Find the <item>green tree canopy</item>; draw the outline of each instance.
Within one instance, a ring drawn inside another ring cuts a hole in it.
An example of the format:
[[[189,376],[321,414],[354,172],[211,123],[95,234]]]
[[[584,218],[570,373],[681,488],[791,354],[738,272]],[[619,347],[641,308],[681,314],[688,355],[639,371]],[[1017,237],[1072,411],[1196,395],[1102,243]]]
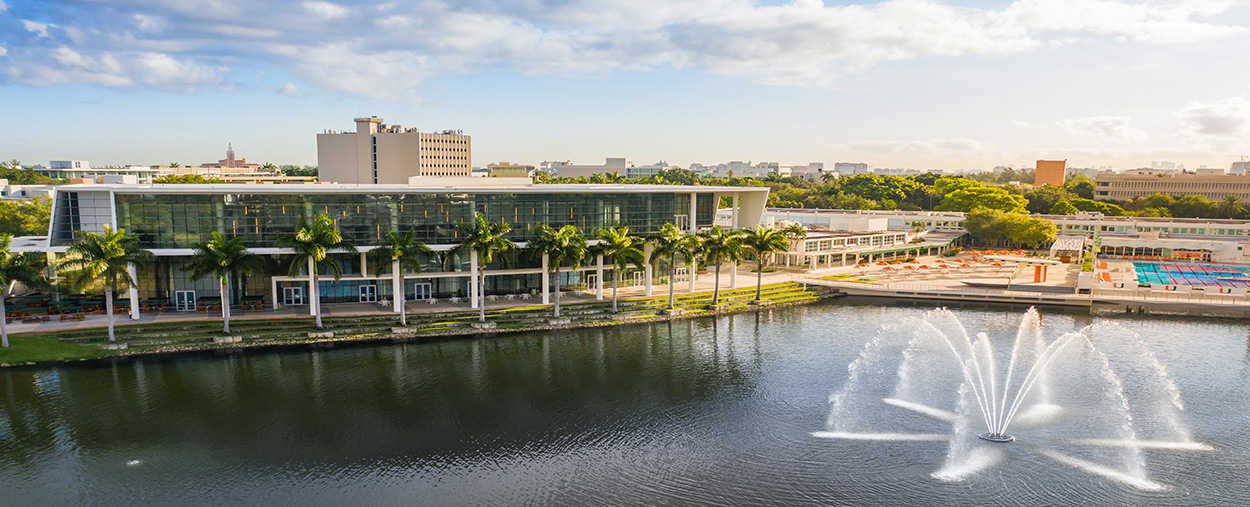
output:
[[[1014,195],[1003,189],[995,187],[975,186],[954,191],[948,194],[935,209],[942,211],[959,211],[970,212],[976,208],[981,207],[997,210],[1009,213],[1026,213],[1028,200],[1022,196]]]
[[[1075,174],[1065,182],[1064,187],[1067,191],[1080,197],[1086,199],[1093,199],[1095,186],[1094,182],[1087,176],[1080,174]]]
[[[1072,198],[1067,201],[1078,210],[1083,211],[1100,212],[1107,216],[1123,216],[1126,212],[1120,206],[1104,202],[1081,198]]]
[[[1215,218],[1218,214],[1217,205],[1201,195],[1187,195],[1176,198],[1170,207],[1173,216],[1180,218]]]
[[[1064,189],[1048,185],[1043,185],[1024,192],[1024,196],[1028,201],[1028,212],[1036,214],[1042,214],[1050,212],[1059,202],[1067,200],[1074,197]]]
[[[1058,202],[1051,207],[1048,214],[1055,215],[1075,215],[1079,210],[1067,200]]]

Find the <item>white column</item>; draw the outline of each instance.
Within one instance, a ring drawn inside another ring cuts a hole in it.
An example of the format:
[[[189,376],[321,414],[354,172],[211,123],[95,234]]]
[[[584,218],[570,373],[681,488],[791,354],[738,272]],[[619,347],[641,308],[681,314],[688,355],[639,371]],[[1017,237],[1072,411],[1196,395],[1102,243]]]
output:
[[[737,279],[738,265],[730,263],[730,288],[736,288],[737,284]]]
[[[731,210],[732,222],[732,229],[739,229],[740,227],[739,214],[740,216],[739,207],[740,205],[739,200],[739,196],[736,192],[732,199],[732,206]]]
[[[645,296],[652,296],[652,280],[654,267],[650,261],[652,253],[653,247],[652,243],[648,242],[643,245],[644,258]]]
[[[470,289],[469,294],[470,304],[470,308],[478,308],[479,291],[478,282],[479,277],[478,272],[478,252],[474,250],[470,252]]]
[[[697,233],[696,217],[697,207],[697,193],[691,193],[690,199],[689,218],[689,233]]]
[[[139,293],[137,288],[138,282],[136,268],[134,264],[129,264],[127,270],[130,278],[135,282],[129,285],[130,317],[133,320],[137,320],[140,318]]]
[[[549,254],[542,254],[542,304],[550,304],[550,281],[549,258]]]
[[[597,255],[596,275],[597,281],[596,296],[597,300],[603,300],[604,298],[603,292],[604,286],[604,262],[603,255]],[[614,277],[620,275],[614,269]]]
[[[401,272],[402,268],[398,260],[394,260],[392,265],[393,271],[393,279],[392,296],[391,296],[394,313],[398,314],[402,312],[406,301],[405,296],[401,295],[401,289],[404,283],[403,277]]]
[[[688,269],[688,288],[689,292],[695,292],[695,284],[697,276],[697,262],[690,262]]]
[[[271,306],[273,310],[279,309],[279,299],[278,288],[276,278],[271,277],[271,292],[272,302]]]
[[[362,276],[368,276],[367,256],[365,252],[360,252],[360,272]]]

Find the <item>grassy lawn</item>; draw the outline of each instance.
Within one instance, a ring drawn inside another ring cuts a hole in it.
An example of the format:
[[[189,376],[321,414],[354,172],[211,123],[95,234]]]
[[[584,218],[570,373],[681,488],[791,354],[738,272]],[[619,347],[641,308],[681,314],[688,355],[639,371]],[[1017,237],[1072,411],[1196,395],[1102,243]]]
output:
[[[836,274],[838,275],[833,275],[821,277],[821,279],[837,281],[838,280],[842,280],[859,276],[854,274]]]
[[[54,359],[73,360],[84,358],[91,358],[104,357],[116,352],[100,350],[95,344],[73,343],[66,343],[53,338],[31,334],[10,335],[10,347],[6,349],[0,349],[0,363],[18,364],[27,362],[46,361]]]

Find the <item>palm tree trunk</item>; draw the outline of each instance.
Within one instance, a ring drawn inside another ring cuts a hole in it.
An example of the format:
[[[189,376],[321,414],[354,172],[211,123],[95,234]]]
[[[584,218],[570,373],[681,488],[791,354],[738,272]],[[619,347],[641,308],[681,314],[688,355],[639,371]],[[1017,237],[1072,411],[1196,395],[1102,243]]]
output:
[[[559,270],[557,264],[555,271],[555,296],[554,317],[558,319],[560,316],[560,290],[561,286],[559,278]]]
[[[115,342],[113,310],[113,284],[110,284],[110,286],[106,288],[106,311],[108,319],[109,342]]]
[[[670,280],[669,285],[670,291],[669,306],[669,310],[674,310],[675,292],[675,272],[676,268],[675,263],[675,256],[671,259],[670,266]]]
[[[318,288],[316,278],[316,266],[313,258],[309,256],[309,272],[310,276],[309,280],[310,304],[315,317],[315,323],[318,330],[322,330],[322,322]]]
[[[478,293],[479,303],[479,313],[480,311],[479,320],[481,322],[485,322],[485,307],[486,301],[484,291],[485,293],[485,275],[484,264],[479,269],[480,280]]]
[[[401,266],[398,260],[393,260],[394,285],[393,296],[395,308],[399,311],[401,327],[406,327],[406,299],[405,288],[400,271]]]
[[[764,257],[760,256],[757,269],[757,291],[755,299],[757,301],[761,301],[762,276],[764,265],[763,258]]]
[[[226,335],[230,335],[229,321],[230,315],[230,295],[228,291],[228,286],[224,277],[220,282],[221,299],[224,333]]]
[[[618,282],[620,270],[618,269],[613,269],[613,298],[612,313],[618,313],[617,298]]]
[[[6,290],[0,292],[0,344],[4,348],[9,348],[9,343],[7,335],[7,311],[5,307],[4,300],[7,296],[8,291],[6,286]]]
[[[718,304],[719,288],[719,281],[721,264],[719,261],[716,265],[715,281],[714,292],[714,296],[712,304],[717,305]]]

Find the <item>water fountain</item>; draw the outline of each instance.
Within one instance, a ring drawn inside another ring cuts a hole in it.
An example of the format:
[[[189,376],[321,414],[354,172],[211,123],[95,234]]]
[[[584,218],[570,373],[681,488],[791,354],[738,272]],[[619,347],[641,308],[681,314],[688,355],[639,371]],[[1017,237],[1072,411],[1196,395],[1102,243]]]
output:
[[[833,406],[824,431],[814,432],[815,437],[854,440],[948,442],[946,462],[932,476],[943,481],[961,481],[1012,456],[1001,444],[1013,442],[1036,454],[1098,476],[1147,490],[1165,487],[1147,478],[1144,449],[1187,451],[1211,450],[1209,445],[1193,441],[1181,417],[1184,408],[1180,392],[1166,370],[1137,335],[1113,323],[1096,324],[1046,340],[1038,311],[1031,309],[1022,317],[1009,350],[996,351],[987,332],[970,335],[954,313],[943,309],[929,312],[916,321],[899,323],[880,331],[850,366],[847,383],[829,399]],[[949,427],[953,432],[933,432],[936,427]],[[898,430],[882,432],[882,427],[892,425]]]

